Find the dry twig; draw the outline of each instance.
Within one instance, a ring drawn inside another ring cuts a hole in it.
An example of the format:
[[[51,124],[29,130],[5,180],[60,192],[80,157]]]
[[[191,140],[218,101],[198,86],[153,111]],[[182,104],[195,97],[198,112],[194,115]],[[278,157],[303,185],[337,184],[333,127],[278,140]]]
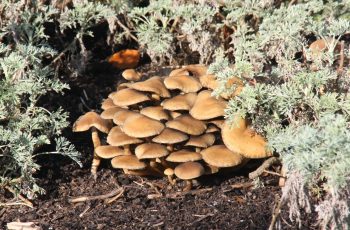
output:
[[[95,200],[105,200],[112,197],[117,196],[118,199],[121,195],[118,194],[123,194],[124,190],[124,188],[118,188],[112,191],[107,194],[94,196],[83,196],[75,198],[69,200],[70,203],[75,203],[88,201]],[[109,201],[108,203],[110,203]]]
[[[249,172],[249,177],[250,179],[254,179],[258,177],[272,165],[280,162],[280,160],[276,157],[272,157],[270,158],[269,158],[263,162],[263,164],[254,171],[250,173]]]

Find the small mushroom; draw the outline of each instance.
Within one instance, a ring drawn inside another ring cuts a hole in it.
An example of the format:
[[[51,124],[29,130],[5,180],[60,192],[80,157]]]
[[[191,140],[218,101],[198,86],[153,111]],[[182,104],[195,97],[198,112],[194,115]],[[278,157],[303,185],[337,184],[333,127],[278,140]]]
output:
[[[114,104],[118,106],[123,107],[137,104],[142,102],[149,101],[150,99],[148,96],[141,92],[128,88],[126,88],[121,90],[110,94],[108,97],[112,99]]]
[[[206,148],[213,145],[215,141],[215,137],[213,134],[209,133],[205,133],[205,134],[198,136],[191,136],[187,143],[186,142],[185,146],[192,146],[196,147],[196,152],[200,152],[201,147],[202,148]]]
[[[114,116],[117,112],[124,111],[128,111],[127,109],[116,106],[112,107],[111,107],[103,111],[100,116],[104,119],[112,120]]]
[[[201,151],[201,155],[202,155],[204,161],[210,165],[213,166],[222,168],[223,167],[233,167],[238,165],[242,163],[244,157],[239,154],[234,152],[230,150],[224,145],[215,145]]]
[[[170,162],[180,163],[194,161],[198,161],[202,159],[202,155],[200,153],[196,152],[189,151],[184,149],[178,151],[170,153],[170,155],[165,159]]]
[[[159,121],[164,120],[169,120],[169,114],[164,110],[162,106],[149,106],[140,110],[140,114],[142,114],[146,116]]]
[[[163,160],[163,158],[169,154],[169,153],[165,146],[155,143],[145,143],[140,145],[135,148],[135,155],[136,155],[138,159],[150,159],[151,164],[150,162],[151,169],[157,172],[161,175],[162,173],[163,172],[158,169],[158,167],[152,167],[153,164],[153,166],[157,165],[154,159],[156,159],[161,162],[162,165],[166,168],[169,166]]]
[[[98,135],[98,131],[96,130],[99,130],[104,133],[108,133],[111,128],[112,128],[112,124],[106,120],[100,117],[97,113],[93,112],[89,112],[79,117],[75,123],[73,125],[73,132],[81,132],[89,130],[91,128],[93,147],[94,145],[94,157],[92,162],[91,171],[91,172],[95,179],[96,179],[97,175],[96,175],[98,167],[100,164],[100,157],[98,157],[95,151],[96,147],[100,146],[101,144],[100,139]]]
[[[188,139],[188,136],[185,134],[179,131],[173,129],[167,128],[165,128],[160,134],[152,139],[153,142],[164,144],[167,144],[167,148],[169,151],[173,151],[173,144],[179,143],[184,141]]]
[[[141,78],[141,74],[139,73],[134,69],[127,69],[123,71],[122,76],[122,77],[128,81],[134,82],[135,81],[139,81]]]
[[[198,178],[199,177],[204,174],[205,171],[203,166],[200,163],[196,162],[186,162],[179,165],[175,168],[174,172],[177,177],[181,179],[186,180],[187,185],[186,186],[183,190],[184,192],[191,190],[192,186],[192,179]]]
[[[105,145],[103,146],[97,146],[95,150],[97,155],[101,158],[105,159],[109,159],[113,158],[117,156],[125,155],[125,151],[121,148],[116,146]]]
[[[174,171],[172,168],[168,168],[164,170],[164,175],[166,175],[168,179],[170,184],[173,185],[177,182],[173,179]]]
[[[166,123],[166,127],[182,131],[183,132],[192,135],[199,135],[205,132],[206,126],[204,122],[193,118],[192,116],[186,114],[175,118],[174,120],[171,120]]]
[[[105,99],[102,103],[101,106],[101,108],[104,110],[106,110],[113,107],[116,107],[116,105],[114,104],[112,99],[110,98]]]
[[[194,77],[193,77],[186,75],[176,75],[174,76],[165,78],[164,82],[165,86],[169,89],[178,89],[185,93],[189,93],[194,92],[194,93],[198,91],[202,88],[202,86],[199,81]]]
[[[148,79],[148,80],[135,83],[131,85],[130,84],[130,88],[140,91],[144,92],[150,92],[155,94],[159,96],[152,96],[152,98],[158,98],[160,97],[164,98],[168,98],[171,96],[170,93],[163,83],[163,79],[157,76],[155,76],[153,77]]]
[[[164,128],[164,125],[160,122],[156,120],[150,118],[141,114],[137,114],[129,117],[125,121],[121,128],[122,128],[123,132],[131,137],[144,138],[157,135],[161,133]]]
[[[131,137],[126,134],[117,126],[116,126],[112,128],[107,137],[107,143],[113,146],[123,146],[124,148],[125,155],[131,155],[129,145],[134,144],[138,144],[143,142],[143,141],[134,137]]]
[[[190,110],[193,106],[197,97],[197,94],[195,93],[186,93],[188,94],[184,94],[178,95],[170,99],[167,99],[162,102],[161,105],[164,109],[172,111],[181,110]]]

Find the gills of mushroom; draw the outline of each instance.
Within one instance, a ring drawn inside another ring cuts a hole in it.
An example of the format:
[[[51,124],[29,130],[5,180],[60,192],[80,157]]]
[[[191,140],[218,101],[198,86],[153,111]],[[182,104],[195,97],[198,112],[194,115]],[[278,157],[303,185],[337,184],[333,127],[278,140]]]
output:
[[[95,149],[96,147],[100,146],[100,140],[98,134],[98,130],[105,133],[108,133],[112,126],[112,123],[100,117],[97,113],[93,112],[89,112],[79,117],[77,120],[73,125],[73,132],[81,132],[89,130],[91,127],[92,135],[92,140],[94,148],[94,154],[91,168],[91,172],[95,179],[96,179],[98,166],[100,165],[100,157],[96,154]]]

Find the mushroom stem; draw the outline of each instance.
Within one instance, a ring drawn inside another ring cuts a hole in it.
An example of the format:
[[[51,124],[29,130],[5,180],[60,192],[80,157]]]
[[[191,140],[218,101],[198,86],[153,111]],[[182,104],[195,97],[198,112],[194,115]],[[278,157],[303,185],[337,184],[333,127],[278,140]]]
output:
[[[173,187],[175,185],[176,181],[177,180],[173,178],[173,175],[168,175],[167,177],[169,181],[169,182]]]
[[[92,134],[92,140],[94,148],[93,157],[91,168],[91,172],[94,177],[95,181],[97,177],[97,170],[100,164],[101,160],[101,159],[96,153],[95,149],[102,144],[100,140],[97,129],[94,127],[91,128]]]
[[[164,175],[161,169],[159,169],[159,164],[155,161],[151,160],[149,163],[149,166],[147,166],[151,169],[150,170],[154,171],[160,175],[164,176],[162,175]]]
[[[124,145],[124,151],[125,155],[132,155],[131,151],[130,150],[130,145]]]
[[[201,148],[197,147],[195,148],[195,152],[199,153],[201,150]]]
[[[174,148],[173,144],[168,144],[167,146],[167,150],[170,152],[171,152],[175,149]]]
[[[155,94],[151,94],[151,98],[157,101],[161,101],[159,100],[161,99],[159,95]]]
[[[183,192],[187,192],[191,190],[192,188],[192,180],[186,180],[186,185],[183,189]]]

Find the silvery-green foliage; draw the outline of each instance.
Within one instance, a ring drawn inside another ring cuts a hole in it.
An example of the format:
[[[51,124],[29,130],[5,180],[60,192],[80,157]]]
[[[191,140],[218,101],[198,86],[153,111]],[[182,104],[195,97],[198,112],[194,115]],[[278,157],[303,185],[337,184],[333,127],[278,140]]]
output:
[[[58,54],[47,43],[47,37],[44,31],[44,23],[51,20],[57,10],[47,7],[31,6],[18,1],[5,1],[4,5],[6,12],[13,12],[4,17],[2,31],[0,39],[6,38],[6,43],[1,44],[0,49],[0,162],[0,187],[9,186],[17,192],[25,194],[29,198],[34,198],[37,193],[44,192],[36,183],[34,175],[40,168],[34,158],[42,146],[49,144],[54,137],[60,135],[62,129],[68,126],[67,118],[68,114],[61,109],[50,111],[38,105],[38,101],[49,92],[63,93],[63,89],[68,89],[68,85],[61,82],[53,71],[52,67],[43,65],[42,61],[44,57],[52,57]],[[62,137],[56,140],[57,153],[68,156],[79,163],[79,154],[69,142]],[[19,13],[24,7],[28,11]]]

